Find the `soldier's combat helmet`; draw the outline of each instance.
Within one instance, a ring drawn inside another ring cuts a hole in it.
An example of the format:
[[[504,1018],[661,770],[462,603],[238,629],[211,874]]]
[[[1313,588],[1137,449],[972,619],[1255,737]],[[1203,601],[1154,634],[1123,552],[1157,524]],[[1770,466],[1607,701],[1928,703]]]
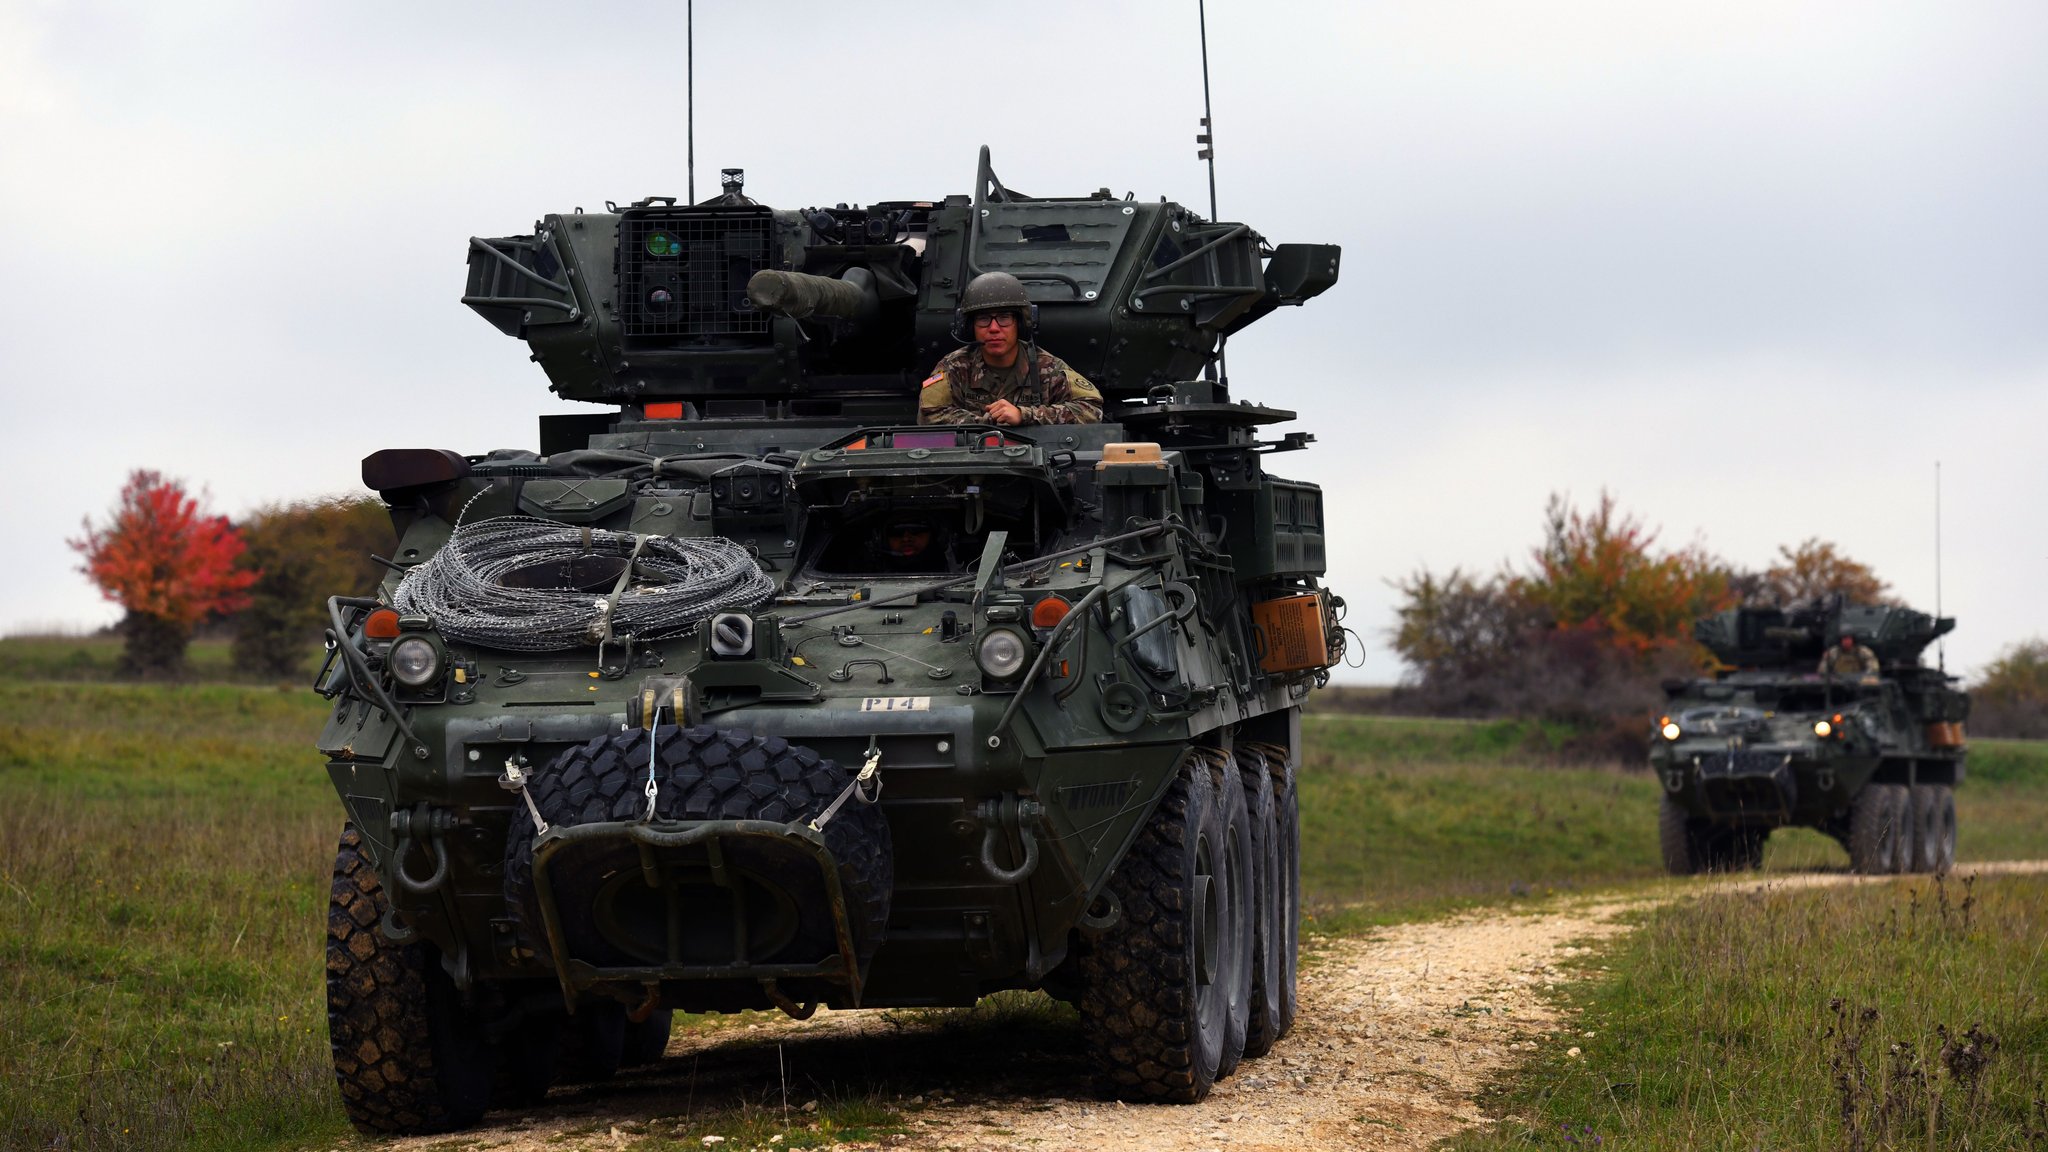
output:
[[[961,297],[960,312],[969,317],[984,311],[1003,310],[1028,311],[1030,304],[1024,286],[1016,277],[1007,272],[992,271],[982,273],[969,282]]]
[[[991,271],[978,274],[963,290],[955,315],[954,336],[964,342],[972,340],[968,332],[973,316],[979,313],[994,311],[1012,311],[1018,315],[1024,339],[1029,339],[1035,332],[1037,321],[1037,307],[1028,300],[1023,283],[1009,272]]]

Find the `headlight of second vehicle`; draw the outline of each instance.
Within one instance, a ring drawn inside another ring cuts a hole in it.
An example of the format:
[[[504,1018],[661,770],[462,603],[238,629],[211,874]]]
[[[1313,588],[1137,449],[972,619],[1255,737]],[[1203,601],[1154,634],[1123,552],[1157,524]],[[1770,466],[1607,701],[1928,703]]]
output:
[[[979,642],[976,651],[977,662],[985,674],[994,679],[1009,679],[1021,673],[1024,668],[1029,651],[1028,645],[1020,633],[1006,628],[996,628],[988,631]]]
[[[419,688],[431,683],[439,677],[443,662],[440,650],[432,640],[420,635],[404,636],[393,643],[386,661],[394,678],[401,684],[410,688]]]
[[[1681,735],[1680,725],[1666,717],[1662,722],[1659,730],[1662,737],[1668,741],[1676,741]]]

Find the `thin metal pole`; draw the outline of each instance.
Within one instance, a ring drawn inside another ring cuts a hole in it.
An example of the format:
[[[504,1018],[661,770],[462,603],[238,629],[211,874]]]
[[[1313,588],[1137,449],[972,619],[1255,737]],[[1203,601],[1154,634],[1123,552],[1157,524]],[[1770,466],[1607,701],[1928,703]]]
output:
[[[1200,31],[1204,101],[1204,124],[1208,138],[1207,157],[1211,222],[1217,220],[1217,200],[1214,169],[1215,135],[1211,105],[1206,36],[1206,25],[1205,0],[1198,0],[1198,22]]]
[[[693,14],[694,0],[686,0],[686,92],[687,184],[687,202],[695,205],[694,180],[694,25]]]
[[[1210,205],[1210,221],[1219,221],[1215,175],[1215,133],[1211,103],[1206,34],[1206,0],[1198,0],[1198,23],[1200,35],[1204,105],[1203,125],[1204,157],[1207,162]],[[1227,383],[1226,337],[1218,337],[1212,380]]]
[[[1941,528],[1941,463],[1938,459],[1935,463],[1935,536],[1936,618],[1938,623],[1942,613]],[[1945,673],[1945,638],[1938,641],[1938,668]]]

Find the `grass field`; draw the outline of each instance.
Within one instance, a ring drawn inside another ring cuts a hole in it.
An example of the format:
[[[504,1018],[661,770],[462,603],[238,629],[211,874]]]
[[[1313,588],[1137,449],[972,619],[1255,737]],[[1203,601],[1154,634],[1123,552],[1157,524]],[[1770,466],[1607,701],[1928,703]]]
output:
[[[1527,750],[1544,747],[1543,733],[1516,721],[1476,722],[1325,714],[1306,717],[1303,782],[1303,884],[1319,929],[1338,932],[1474,903],[1496,904],[1662,875],[1656,836],[1658,784],[1644,771],[1548,765]],[[2048,743],[1980,740],[1972,746],[1969,780],[1957,791],[1959,860],[2048,857]],[[1774,833],[1764,859],[1766,871],[1847,869],[1847,853],[1829,837],[1803,829]]]
[[[1958,879],[1905,878],[1847,889],[1776,889],[1724,893],[1662,908],[1600,963],[1605,969],[1566,992],[1582,1010],[1575,1033],[1511,1076],[1490,1101],[1504,1122],[1453,1141],[1459,1151],[1614,1147],[1675,1150],[1826,1149],[2012,1149],[2048,1147],[2048,953],[2048,877]]]
[[[0,681],[37,682],[105,682],[125,679],[123,641],[119,636],[94,634],[83,636],[44,635],[0,637]],[[258,682],[261,678],[242,675],[232,659],[230,640],[218,638],[195,639],[187,648],[188,681],[197,683]],[[306,645],[302,674],[291,681],[295,687],[309,684],[324,655],[318,643]]]
[[[0,680],[0,1037],[0,1147],[93,1149],[244,1148],[308,1145],[345,1136],[328,1064],[321,983],[326,886],[341,814],[310,744],[326,708],[307,690],[228,685],[142,686]],[[1473,903],[1496,903],[1655,875],[1654,787],[1646,777],[1615,770],[1552,767],[1523,757],[1533,741],[1523,726],[1340,716],[1310,718],[1303,771],[1304,879],[1318,931],[1343,931]],[[2048,855],[2048,746],[1982,746],[1960,801],[1965,856]],[[1783,868],[1800,850],[1841,863],[1833,845],[1781,848],[1775,840],[1769,864]]]
[[[0,684],[0,1036],[0,1138],[11,1148],[251,1147],[342,1132],[327,1062],[321,950],[328,870],[340,821],[310,740],[325,710],[311,693],[227,686],[179,687]]]

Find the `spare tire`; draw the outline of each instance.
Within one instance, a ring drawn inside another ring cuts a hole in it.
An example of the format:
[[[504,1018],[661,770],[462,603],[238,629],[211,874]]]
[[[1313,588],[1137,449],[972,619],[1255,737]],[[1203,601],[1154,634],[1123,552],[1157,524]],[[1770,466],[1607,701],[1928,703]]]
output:
[[[783,824],[808,822],[820,815],[851,781],[850,771],[810,749],[741,730],[666,727],[610,733],[564,752],[533,774],[527,789],[542,818],[552,827],[641,820],[646,817],[651,738],[656,820],[667,822],[754,820]],[[603,967],[662,964],[667,960],[668,891],[648,887],[637,843],[622,837],[566,845],[550,857],[549,880],[568,957]],[[755,963],[811,963],[837,955],[837,935],[823,874],[813,858],[786,844],[750,838],[725,840],[722,854],[728,880],[745,890],[747,957]],[[884,933],[894,883],[890,831],[879,808],[851,797],[824,828],[863,973]],[[730,964],[734,959],[733,896],[704,870],[682,864],[669,879],[693,929],[683,944],[686,964]],[[505,899],[520,921],[524,942],[551,964],[563,959],[552,956],[533,879],[535,829],[531,820],[517,819],[506,840]]]

